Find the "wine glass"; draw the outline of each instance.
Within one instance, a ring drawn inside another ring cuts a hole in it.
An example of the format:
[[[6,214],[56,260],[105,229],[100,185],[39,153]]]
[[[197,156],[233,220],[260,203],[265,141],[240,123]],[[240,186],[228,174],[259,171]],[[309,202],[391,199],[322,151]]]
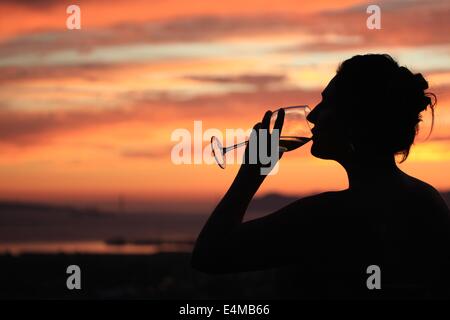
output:
[[[307,117],[311,110],[307,105],[302,105],[300,106],[291,106],[282,108],[285,112],[284,122],[280,134],[279,148],[280,152],[286,152],[294,150],[300,147],[312,139],[311,125],[307,118]],[[211,136],[211,145],[212,153],[218,165],[224,170],[226,166],[226,159],[225,154],[229,151],[248,144],[248,140],[228,147],[223,147],[221,141],[215,136]],[[269,131],[272,133],[279,110],[274,111],[271,117]]]

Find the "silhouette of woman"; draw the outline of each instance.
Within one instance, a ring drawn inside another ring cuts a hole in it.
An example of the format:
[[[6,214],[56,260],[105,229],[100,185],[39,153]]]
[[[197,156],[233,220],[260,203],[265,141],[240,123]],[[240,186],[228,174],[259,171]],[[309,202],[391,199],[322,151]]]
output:
[[[338,298],[400,298],[411,297],[420,298],[449,297],[449,209],[437,191],[430,185],[404,173],[396,166],[395,155],[402,154],[402,162],[406,159],[417,132],[422,112],[428,108],[434,111],[435,95],[425,92],[429,85],[421,74],[414,74],[387,55],[370,54],[355,56],[343,62],[323,92],[321,101],[307,117],[314,125],[311,152],[316,158],[336,160],[347,172],[349,186],[346,190],[321,193],[300,199],[269,215],[243,223],[243,217],[251,200],[266,176],[260,175],[260,165],[243,164],[230,188],[212,213],[197,239],[191,260],[193,268],[208,273],[224,273],[265,269],[293,265],[300,268],[304,278],[296,289],[305,291],[305,297]],[[374,264],[380,268],[381,290],[369,290],[367,280],[370,276],[366,268]],[[261,123],[255,126],[255,130],[268,129],[271,112],[267,111]],[[281,129],[284,115],[281,111],[276,125]],[[310,289],[301,288],[310,284]]]

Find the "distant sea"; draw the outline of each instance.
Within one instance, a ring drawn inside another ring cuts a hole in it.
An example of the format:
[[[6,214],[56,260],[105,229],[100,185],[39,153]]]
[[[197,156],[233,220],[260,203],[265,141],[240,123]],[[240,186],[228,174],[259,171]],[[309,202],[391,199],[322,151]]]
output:
[[[2,201],[0,205],[0,254],[46,253],[133,254],[153,254],[163,252],[190,252],[196,238],[209,216],[209,212],[191,214],[185,213],[131,212],[123,213],[103,211],[92,208],[78,208],[71,206]],[[269,194],[254,199],[251,204],[244,220],[245,221],[263,216],[301,197],[276,194]],[[450,205],[450,192],[442,192],[442,196]]]

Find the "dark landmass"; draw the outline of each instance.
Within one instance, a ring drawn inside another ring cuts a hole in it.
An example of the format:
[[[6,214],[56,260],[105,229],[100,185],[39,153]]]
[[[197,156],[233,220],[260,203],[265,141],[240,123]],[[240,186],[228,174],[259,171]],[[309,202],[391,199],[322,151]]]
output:
[[[146,239],[128,240],[124,238],[118,237],[116,238],[112,238],[105,240],[105,243],[109,245],[113,245],[118,246],[131,244],[132,245],[156,245],[171,244],[175,245],[180,244],[194,245],[195,241],[194,239],[185,239],[187,240],[179,239],[170,239],[166,240],[162,239],[152,239],[150,238]]]
[[[8,202],[0,202],[0,242],[59,241],[104,241],[108,239],[125,239],[125,241],[137,241],[149,239],[168,240],[192,240],[199,231],[206,220],[206,215],[196,214],[158,213],[153,212],[145,213],[118,213],[102,211],[92,208],[81,209],[64,206]]]
[[[59,206],[47,204],[11,202],[2,201],[0,205],[0,242],[58,241],[108,241],[112,244],[129,243],[139,244],[176,241],[190,242],[194,240],[207,220],[209,212],[183,213],[160,213],[156,212],[122,213],[104,211],[93,208],[76,208],[69,206]],[[255,198],[250,205],[244,221],[257,218],[270,213],[302,197],[303,196],[289,196],[278,194],[269,194]],[[450,207],[450,192],[442,192],[442,196]]]

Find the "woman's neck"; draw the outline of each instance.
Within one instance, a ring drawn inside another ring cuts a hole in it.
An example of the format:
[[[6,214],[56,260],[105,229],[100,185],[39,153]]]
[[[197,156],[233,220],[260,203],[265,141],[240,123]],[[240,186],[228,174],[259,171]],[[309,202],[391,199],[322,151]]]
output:
[[[370,157],[366,157],[363,159],[353,158],[346,161],[340,162],[345,169],[347,173],[349,184],[349,189],[353,190],[360,189],[374,189],[382,187],[387,187],[397,180],[401,177],[402,171],[397,167],[394,156],[375,156]]]

